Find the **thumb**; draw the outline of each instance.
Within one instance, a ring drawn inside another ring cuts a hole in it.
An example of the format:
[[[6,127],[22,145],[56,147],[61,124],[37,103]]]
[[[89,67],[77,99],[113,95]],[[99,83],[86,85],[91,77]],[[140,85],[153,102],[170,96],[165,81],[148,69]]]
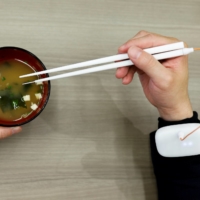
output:
[[[21,132],[22,128],[21,130],[21,127],[17,127],[9,128],[0,127],[0,139],[3,139],[17,133]]]
[[[166,78],[167,70],[159,61],[158,61],[151,55],[139,48],[134,46],[133,45],[130,49],[129,47],[128,53],[129,57],[136,67],[141,70],[150,77],[153,81],[157,82],[162,81],[165,76]]]

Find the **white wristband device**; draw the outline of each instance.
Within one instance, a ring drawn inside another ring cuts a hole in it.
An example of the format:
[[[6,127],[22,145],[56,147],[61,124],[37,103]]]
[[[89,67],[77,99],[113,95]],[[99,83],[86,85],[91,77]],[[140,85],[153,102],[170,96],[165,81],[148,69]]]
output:
[[[156,146],[159,153],[161,155],[165,157],[180,157],[196,155],[200,154],[200,124],[198,123],[189,123],[187,124],[183,124],[167,126],[159,129],[156,131],[155,138]]]

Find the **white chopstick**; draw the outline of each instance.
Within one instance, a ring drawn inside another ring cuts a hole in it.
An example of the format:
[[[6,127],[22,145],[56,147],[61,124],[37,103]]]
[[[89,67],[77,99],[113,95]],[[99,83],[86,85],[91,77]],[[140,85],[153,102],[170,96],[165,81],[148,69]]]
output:
[[[73,69],[86,67],[96,65],[103,64],[111,62],[119,61],[129,59],[128,54],[118,54],[120,55],[116,55],[98,59],[83,62],[66,66],[59,67],[51,69],[33,73],[20,76],[20,78],[28,77],[38,75],[49,73],[56,72]],[[174,43],[166,45],[156,47],[145,49],[143,50],[150,54],[153,54],[165,52],[174,50],[184,48],[184,43],[182,42],[176,42],[178,43]]]
[[[32,82],[29,82],[23,84],[37,83],[41,82],[46,81],[63,78],[68,77],[70,77],[85,74],[102,71],[106,70],[113,69],[121,67],[130,66],[134,64],[131,60],[125,60],[127,61],[123,61],[114,63],[101,66],[90,68],[82,70],[72,72],[63,74],[50,77],[36,80]],[[194,52],[194,49],[192,48],[184,48],[180,49],[163,53],[152,55],[156,58],[155,59],[159,60],[176,57],[184,55],[188,55],[190,53]]]

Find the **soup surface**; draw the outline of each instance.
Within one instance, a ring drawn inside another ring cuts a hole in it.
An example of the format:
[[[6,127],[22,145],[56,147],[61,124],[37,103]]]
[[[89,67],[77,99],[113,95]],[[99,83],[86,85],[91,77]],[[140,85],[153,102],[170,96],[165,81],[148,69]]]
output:
[[[27,63],[19,60],[8,60],[0,62],[0,119],[7,121],[15,121],[26,117],[30,114],[35,110],[36,110],[41,100],[43,92],[43,86],[41,83],[40,85],[32,84],[22,85],[23,83],[35,80],[39,78],[36,76],[24,78],[19,78],[19,76],[35,72]]]

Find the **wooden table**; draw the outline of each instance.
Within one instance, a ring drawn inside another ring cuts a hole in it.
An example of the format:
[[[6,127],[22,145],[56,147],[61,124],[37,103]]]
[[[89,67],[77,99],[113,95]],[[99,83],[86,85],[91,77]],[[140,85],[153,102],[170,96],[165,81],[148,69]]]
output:
[[[153,200],[157,199],[156,183],[152,168],[149,146],[149,133],[156,129],[158,114],[156,110],[145,98],[137,76],[129,86],[123,86],[120,80],[115,79],[115,70],[114,70],[52,81],[52,88],[50,100],[46,108],[38,118],[23,127],[23,132],[7,139],[0,141],[0,200],[7,200],[140,200]],[[116,54],[118,47],[141,30],[145,30],[175,37],[187,42],[191,47],[200,44],[199,39],[200,28],[199,24],[200,14],[200,0],[167,1],[161,0],[150,1],[146,0],[56,0],[0,0],[0,46],[16,46],[27,49],[37,55],[44,63],[48,69],[74,63]],[[194,110],[200,111],[200,78],[199,54],[195,53],[190,56],[189,63],[190,74],[189,91]]]

